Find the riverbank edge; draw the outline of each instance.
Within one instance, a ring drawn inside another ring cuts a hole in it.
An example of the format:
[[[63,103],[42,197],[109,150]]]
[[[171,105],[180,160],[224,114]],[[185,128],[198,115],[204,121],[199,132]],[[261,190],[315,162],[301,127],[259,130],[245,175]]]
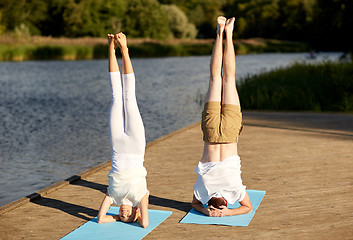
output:
[[[103,59],[107,57],[106,39],[102,38],[96,39],[87,38],[75,39],[59,39],[38,37],[27,40],[21,40],[13,41],[0,38],[0,61],[17,61],[40,60],[82,60]],[[179,40],[161,41],[146,39],[131,39],[129,42],[129,49],[131,56],[143,58],[154,57],[191,56],[197,56],[208,55],[212,52],[214,40],[212,39]],[[275,52],[279,53],[290,52],[306,52],[310,50],[306,43],[270,39],[255,38],[251,39],[242,39],[234,41],[236,54],[264,53]]]
[[[334,112],[349,113],[353,113],[353,94],[351,90],[353,87],[353,65],[351,59],[346,58],[338,61],[326,61],[319,63],[300,63],[298,62],[286,67],[246,77],[242,81],[237,88],[239,94],[239,98],[242,99],[242,109],[247,110],[288,111]]]
[[[108,160],[108,161],[101,163],[86,170],[76,175],[74,175],[66,179],[53,184],[47,187],[41,189],[33,193],[19,199],[13,201],[5,205],[0,207],[0,215],[10,211],[19,207],[27,203],[35,200],[45,196],[64,187],[77,181],[83,178],[93,174],[105,168],[110,166],[112,160]],[[167,134],[160,137],[147,143],[146,148],[148,148],[158,143],[174,136],[180,133],[188,130],[200,124],[200,122],[196,122]]]

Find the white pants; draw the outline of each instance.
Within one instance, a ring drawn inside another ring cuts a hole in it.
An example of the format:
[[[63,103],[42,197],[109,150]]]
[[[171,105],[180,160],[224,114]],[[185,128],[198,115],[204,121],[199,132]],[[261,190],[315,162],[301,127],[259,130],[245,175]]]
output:
[[[145,138],[145,132],[143,122],[137,104],[135,92],[135,77],[134,73],[128,74],[122,74],[122,79],[120,72],[111,72],[109,73],[112,92],[112,99],[110,113],[110,120],[109,125],[112,155],[112,171],[117,172],[131,168],[143,166],[146,141]]]

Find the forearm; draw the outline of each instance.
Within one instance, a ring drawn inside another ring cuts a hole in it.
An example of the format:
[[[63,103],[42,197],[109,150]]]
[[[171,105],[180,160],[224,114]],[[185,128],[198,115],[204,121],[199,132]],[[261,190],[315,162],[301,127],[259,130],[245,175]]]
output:
[[[99,223],[103,223],[112,222],[120,220],[119,215],[111,216],[113,215],[106,215],[111,205],[111,200],[108,194],[107,193],[103,200],[98,213],[97,218],[97,222]]]
[[[245,193],[245,196],[243,200],[239,202],[241,206],[238,208],[232,209],[228,209],[228,210],[225,215],[228,216],[237,215],[246,214],[252,211],[252,205],[249,197],[247,193]]]
[[[119,215],[103,215],[105,216],[98,217],[98,223],[105,223],[119,221]]]
[[[139,214],[138,219],[137,219],[141,227],[146,228],[148,227],[149,223],[148,205],[148,193],[146,193],[146,194],[141,201],[140,206],[140,210]]]
[[[195,210],[205,215],[209,216],[209,212],[205,207],[204,208],[202,204],[194,203],[193,202],[192,206]]]
[[[250,213],[252,210],[252,208],[247,206],[241,206],[238,208],[232,209],[228,209],[228,211],[225,215],[225,216],[229,216],[238,215]]]
[[[140,216],[136,219],[138,220],[140,226],[144,228],[148,227],[149,223],[149,221],[148,216],[146,219],[146,217],[144,218]]]

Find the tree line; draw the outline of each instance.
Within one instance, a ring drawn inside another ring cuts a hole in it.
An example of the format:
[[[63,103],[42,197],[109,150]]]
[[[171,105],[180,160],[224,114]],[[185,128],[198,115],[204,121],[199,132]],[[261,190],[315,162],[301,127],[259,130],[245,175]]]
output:
[[[84,36],[103,37],[109,32],[117,32],[122,31],[134,38],[164,39],[171,38],[214,38],[217,16],[236,17],[236,38],[248,38],[257,37],[308,42],[313,49],[352,51],[353,40],[350,33],[353,25],[353,0],[347,0],[108,0],[0,0],[0,35],[13,32],[23,32],[29,35],[38,35],[58,37],[80,37]]]

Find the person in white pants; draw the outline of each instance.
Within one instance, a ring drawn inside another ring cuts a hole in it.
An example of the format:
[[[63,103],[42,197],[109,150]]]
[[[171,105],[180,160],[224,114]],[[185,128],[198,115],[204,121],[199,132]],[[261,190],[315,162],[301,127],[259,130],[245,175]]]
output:
[[[148,210],[148,200],[149,192],[147,189],[146,179],[147,171],[143,165],[146,143],[144,125],[138,107],[135,94],[135,77],[128,50],[126,36],[122,33],[117,34],[108,34],[109,70],[109,74],[112,93],[112,98],[109,124],[112,155],[112,168],[108,175],[109,178],[107,192],[100,207],[97,219],[98,223],[103,223],[116,221],[131,222],[138,221],[141,227],[145,228],[149,225]],[[122,75],[120,72],[115,52],[118,45],[122,56]],[[120,207],[118,215],[106,215],[112,203]]]

